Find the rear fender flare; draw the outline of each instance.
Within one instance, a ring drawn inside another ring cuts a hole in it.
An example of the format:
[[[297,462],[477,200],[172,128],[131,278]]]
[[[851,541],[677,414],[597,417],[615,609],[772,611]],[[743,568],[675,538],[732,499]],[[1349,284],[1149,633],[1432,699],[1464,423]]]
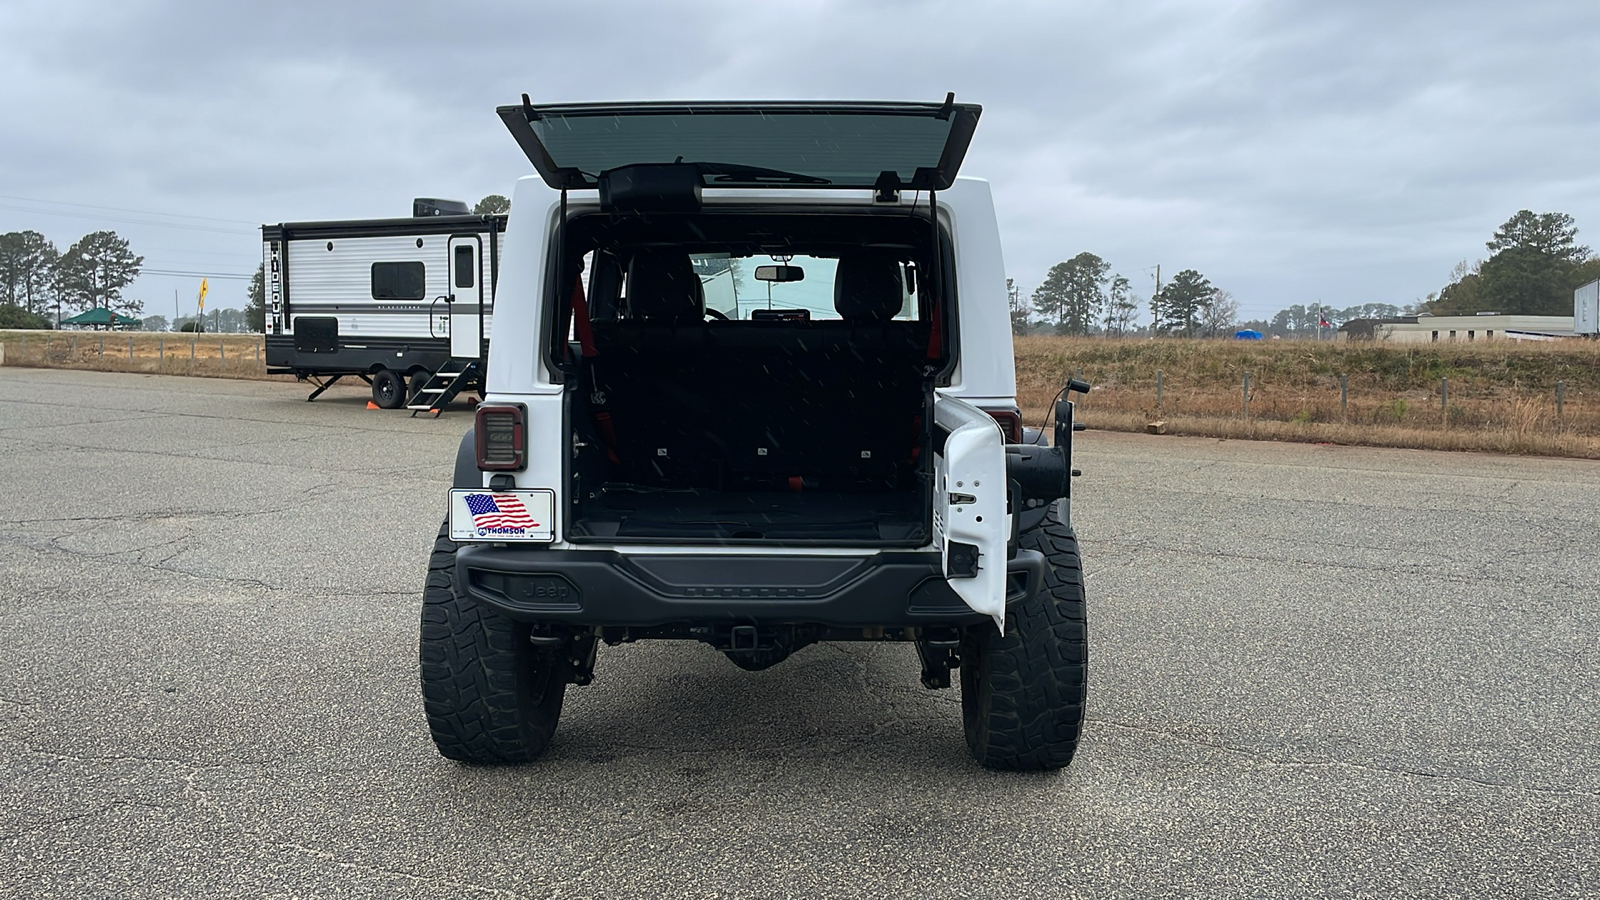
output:
[[[475,430],[475,426],[468,429],[461,441],[456,459],[452,487],[457,488],[483,488],[483,472],[477,467]]]

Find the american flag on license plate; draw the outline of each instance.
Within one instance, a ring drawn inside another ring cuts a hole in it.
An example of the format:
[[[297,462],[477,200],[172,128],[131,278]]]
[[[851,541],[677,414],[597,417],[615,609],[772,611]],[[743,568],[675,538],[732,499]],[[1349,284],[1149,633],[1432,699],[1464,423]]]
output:
[[[531,516],[519,498],[513,495],[480,493],[469,495],[464,499],[473,518],[474,526],[479,529],[500,528],[538,528],[538,524]]]

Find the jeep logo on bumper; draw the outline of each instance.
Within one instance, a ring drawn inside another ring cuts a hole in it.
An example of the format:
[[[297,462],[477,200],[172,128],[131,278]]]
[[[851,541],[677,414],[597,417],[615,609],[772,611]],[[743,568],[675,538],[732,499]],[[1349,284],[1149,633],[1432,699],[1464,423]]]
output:
[[[561,575],[543,574],[510,575],[496,572],[472,571],[471,576],[472,585],[482,591],[499,595],[509,605],[528,609],[577,610],[581,608],[581,593],[578,587]]]

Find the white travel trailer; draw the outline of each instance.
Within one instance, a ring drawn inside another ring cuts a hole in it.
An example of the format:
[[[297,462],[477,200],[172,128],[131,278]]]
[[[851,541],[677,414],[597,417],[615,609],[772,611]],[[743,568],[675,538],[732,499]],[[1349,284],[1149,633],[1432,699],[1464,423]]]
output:
[[[372,385],[373,401],[382,407],[438,412],[463,390],[482,390],[505,215],[471,215],[463,203],[418,199],[411,218],[287,223],[262,226],[267,310],[265,347],[270,374],[291,374],[317,384],[310,401],[344,376],[357,376]]]
[[[1593,337],[1600,333],[1600,281],[1593,281],[1578,287],[1574,293],[1574,333]]]

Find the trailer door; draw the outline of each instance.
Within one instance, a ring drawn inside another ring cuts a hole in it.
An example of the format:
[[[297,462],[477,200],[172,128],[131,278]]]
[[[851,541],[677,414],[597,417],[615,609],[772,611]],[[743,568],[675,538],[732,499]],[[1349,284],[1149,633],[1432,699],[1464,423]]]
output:
[[[448,242],[450,291],[449,296],[450,334],[450,354],[456,358],[478,358],[481,354],[481,308],[483,297],[481,240],[477,235],[452,236]]]

